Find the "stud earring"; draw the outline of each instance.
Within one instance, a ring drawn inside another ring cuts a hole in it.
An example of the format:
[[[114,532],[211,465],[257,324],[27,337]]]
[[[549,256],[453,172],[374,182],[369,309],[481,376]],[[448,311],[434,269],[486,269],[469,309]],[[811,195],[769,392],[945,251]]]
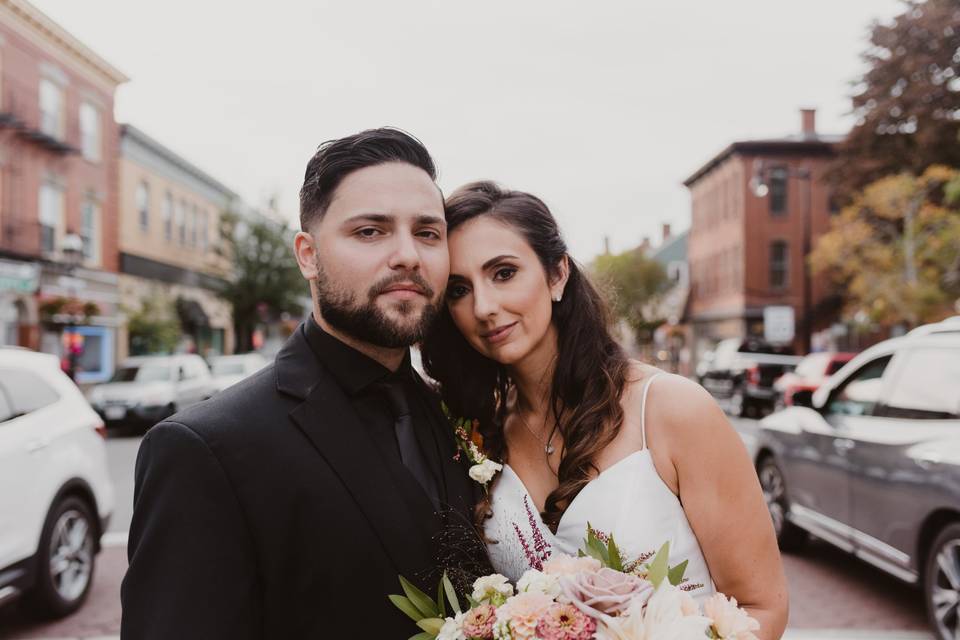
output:
[[[562,298],[562,294],[559,294],[554,297],[553,296],[553,301],[557,303],[561,302]]]

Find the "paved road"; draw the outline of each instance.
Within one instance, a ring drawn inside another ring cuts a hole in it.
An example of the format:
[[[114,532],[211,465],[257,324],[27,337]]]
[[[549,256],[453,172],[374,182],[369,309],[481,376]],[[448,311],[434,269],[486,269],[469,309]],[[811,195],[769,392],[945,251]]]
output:
[[[919,593],[881,572],[850,557],[819,541],[814,541],[800,554],[785,554],[783,558],[791,593],[790,636],[794,640],[819,639],[917,640],[927,636],[922,602]],[[13,607],[0,612],[0,640],[48,638],[95,638],[119,634],[119,588],[126,565],[126,549],[122,546],[108,547],[99,557],[94,589],[89,601],[77,614],[65,620],[50,624],[38,624],[27,619]],[[117,488],[118,508],[110,529],[121,534],[112,538],[122,542],[122,533],[129,524],[132,498],[132,477],[139,437],[118,437],[108,440],[110,471]],[[751,433],[755,427],[753,421],[736,421],[736,425],[749,449],[752,445]],[[862,636],[850,631],[859,630]],[[887,631],[898,631],[888,636]]]

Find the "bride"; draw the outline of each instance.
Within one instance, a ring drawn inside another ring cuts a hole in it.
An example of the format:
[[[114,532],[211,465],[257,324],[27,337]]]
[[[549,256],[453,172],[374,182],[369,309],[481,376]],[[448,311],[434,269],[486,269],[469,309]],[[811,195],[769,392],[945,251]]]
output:
[[[487,454],[505,463],[476,512],[494,569],[515,581],[528,568],[536,568],[555,551],[575,555],[589,524],[602,535],[613,535],[626,560],[644,559],[669,540],[672,563],[689,560],[684,588],[701,600],[718,590],[735,598],[760,622],[759,638],[779,639],[787,621],[787,588],[773,529],[753,467],[741,441],[711,397],[697,384],[629,359],[608,333],[606,310],[596,290],[571,258],[554,219],[543,201],[527,193],[506,190],[488,181],[460,187],[446,202],[451,264],[446,307],[422,351],[427,372],[440,383],[443,397],[454,415],[478,419]]]

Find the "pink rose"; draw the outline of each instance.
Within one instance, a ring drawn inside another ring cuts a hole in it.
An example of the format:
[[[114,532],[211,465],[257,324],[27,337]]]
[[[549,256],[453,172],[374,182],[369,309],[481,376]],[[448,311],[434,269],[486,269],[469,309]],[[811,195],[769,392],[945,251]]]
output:
[[[602,614],[616,616],[626,611],[636,598],[644,602],[652,595],[654,588],[650,582],[636,576],[619,572],[609,568],[603,568],[596,572],[583,572],[573,575],[561,576],[560,583],[565,597],[582,612],[590,617],[599,618]]]
[[[557,576],[575,574],[582,572],[594,572],[599,570],[602,566],[599,560],[588,556],[580,557],[575,557],[558,553],[554,553],[550,559],[543,562],[542,572],[549,575],[555,575]]]

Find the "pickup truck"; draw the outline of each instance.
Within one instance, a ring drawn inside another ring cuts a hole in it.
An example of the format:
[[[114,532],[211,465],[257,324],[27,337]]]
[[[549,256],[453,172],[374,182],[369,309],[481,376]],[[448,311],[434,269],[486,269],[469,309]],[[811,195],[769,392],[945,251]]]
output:
[[[774,382],[784,374],[794,369],[802,358],[793,354],[789,347],[778,347],[756,339],[731,338],[719,342],[712,355],[698,369],[698,382],[719,400],[724,400],[730,414],[740,417],[757,417],[774,409],[777,398]]]

